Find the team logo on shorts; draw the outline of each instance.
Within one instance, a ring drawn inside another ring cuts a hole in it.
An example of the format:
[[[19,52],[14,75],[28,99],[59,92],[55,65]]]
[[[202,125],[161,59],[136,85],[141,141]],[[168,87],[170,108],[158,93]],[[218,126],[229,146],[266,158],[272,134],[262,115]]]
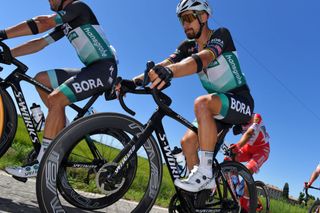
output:
[[[82,81],[79,84],[78,82],[72,83],[72,85],[76,93],[82,93],[80,92],[91,90],[100,87],[104,87],[104,86],[100,78],[96,78],[98,79],[90,79]]]
[[[242,113],[242,114],[251,116],[251,111],[250,107],[243,103],[231,97],[230,100],[231,98],[231,109],[236,111],[237,112]]]

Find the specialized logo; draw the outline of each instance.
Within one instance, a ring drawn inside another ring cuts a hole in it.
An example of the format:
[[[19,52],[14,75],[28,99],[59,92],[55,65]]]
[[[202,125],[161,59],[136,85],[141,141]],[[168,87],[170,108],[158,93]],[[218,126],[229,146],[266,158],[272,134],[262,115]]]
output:
[[[24,100],[23,94],[20,92],[15,92],[14,90],[14,94],[18,101],[18,103],[19,109],[23,118],[24,122],[26,126],[30,137],[33,143],[40,143],[34,127],[33,123],[31,119],[30,114],[26,106],[26,104]]]
[[[70,30],[71,32],[72,28],[68,23],[64,23],[66,24],[63,24],[64,29],[63,30],[64,34],[67,35],[68,35],[68,34]]]
[[[72,83],[72,85],[76,93],[83,93],[81,92],[86,91],[94,89],[100,87],[104,87],[104,85],[101,80],[102,79],[98,78],[96,79],[90,79],[82,81],[79,84],[78,82]]]
[[[169,165],[171,170],[174,177],[175,178],[179,178],[180,176],[177,166],[177,164],[175,158],[174,158],[169,146],[166,142],[166,136],[165,134],[161,135],[160,132],[158,135],[160,140],[164,143],[165,146],[164,147],[165,154],[167,158],[168,162]]]
[[[251,116],[251,111],[250,107],[243,103],[231,97],[231,109],[232,109],[240,113]]]
[[[129,151],[121,161],[114,172],[116,174],[120,173],[119,172],[123,167],[132,154],[134,153],[136,148],[134,144],[131,149]]]

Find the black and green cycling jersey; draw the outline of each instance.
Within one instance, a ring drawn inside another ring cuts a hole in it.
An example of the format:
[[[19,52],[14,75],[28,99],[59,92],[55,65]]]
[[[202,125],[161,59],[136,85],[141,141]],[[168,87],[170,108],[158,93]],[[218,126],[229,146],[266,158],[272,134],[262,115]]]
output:
[[[208,50],[213,54],[215,59],[210,62],[209,65],[198,73],[202,85],[207,91],[209,93],[219,97],[221,101],[222,106],[219,114],[214,116],[214,118],[227,123],[236,124],[246,123],[250,120],[254,107],[254,101],[250,93],[245,77],[240,68],[237,52],[230,33],[226,28],[219,28],[210,34],[207,44],[202,48]],[[194,40],[185,40],[168,59],[171,63],[176,63],[199,52],[199,48],[197,42]]]
[[[97,61],[104,59],[114,59],[116,58],[114,49],[110,44],[103,32],[94,14],[90,8],[84,3],[80,1],[74,1],[69,4],[62,10],[57,12],[57,15],[55,20],[58,26],[49,34],[45,36],[45,40],[50,44],[66,36],[70,42],[75,48],[80,59],[85,65],[89,65]]]
[[[80,1],[72,1],[61,10],[57,12],[55,19],[57,26],[51,33],[47,34],[44,38],[50,44],[66,36],[70,42],[75,48],[80,59],[85,65],[85,67],[78,69],[56,69],[45,71],[48,75],[50,81],[51,87],[58,90],[66,96],[71,103],[85,99],[97,93],[110,90],[117,76],[117,67],[115,51],[108,41],[103,32],[94,14],[88,5]]]
[[[218,92],[219,93],[224,93],[247,84],[244,74],[242,72],[240,67],[236,49],[229,31],[225,28],[219,28],[213,32],[204,49],[208,49],[214,55],[216,59],[211,62],[208,67],[204,69],[198,73],[199,77],[204,88],[210,93]],[[195,40],[185,40],[169,58],[170,62],[176,63],[198,52],[198,46]]]

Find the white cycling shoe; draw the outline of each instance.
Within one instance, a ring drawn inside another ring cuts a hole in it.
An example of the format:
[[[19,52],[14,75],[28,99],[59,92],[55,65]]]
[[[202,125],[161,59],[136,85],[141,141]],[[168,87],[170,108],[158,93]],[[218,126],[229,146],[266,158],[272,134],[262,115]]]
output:
[[[36,159],[36,161],[30,163],[24,166],[12,167],[6,167],[5,170],[7,173],[16,177],[25,178],[36,177],[39,167],[39,163]]]
[[[205,173],[202,168],[198,166],[194,166],[189,175],[188,178],[184,179],[176,179],[174,183],[175,185],[176,186],[186,191],[193,192],[198,192],[205,189],[215,189],[216,185],[215,180],[213,177],[208,177]]]

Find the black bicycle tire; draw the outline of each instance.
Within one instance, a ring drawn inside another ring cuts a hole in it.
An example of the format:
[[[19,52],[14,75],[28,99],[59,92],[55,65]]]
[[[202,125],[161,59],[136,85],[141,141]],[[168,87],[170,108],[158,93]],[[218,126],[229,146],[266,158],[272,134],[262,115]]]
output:
[[[11,97],[7,91],[0,88],[0,94],[2,98],[4,109],[4,117],[3,121],[4,123],[2,132],[0,140],[0,158],[4,155],[11,146],[16,133],[18,120],[17,119],[17,113],[16,108]]]
[[[319,207],[320,207],[320,200],[316,200],[309,209],[308,213],[309,211],[309,213],[313,213],[316,208]]]
[[[40,165],[36,183],[38,201],[41,212],[55,212],[59,210],[59,212],[65,212],[59,200],[57,189],[57,176],[60,164],[62,160],[60,155],[63,150],[68,150],[72,145],[72,140],[68,140],[68,144],[63,142],[68,137],[79,137],[79,128],[85,130],[89,131],[95,128],[116,128],[133,134],[134,135],[141,133],[143,126],[140,122],[128,116],[117,113],[98,113],[91,116],[82,118],[74,122],[62,131],[50,145],[44,155]],[[137,206],[132,212],[148,212],[152,207],[156,199],[159,192],[162,178],[162,161],[160,151],[154,138],[150,137],[144,146],[149,147],[146,151],[148,156],[152,156],[152,171],[149,171],[153,174],[157,174],[157,177],[153,179],[149,179],[147,190]]]
[[[223,162],[219,165],[221,169],[220,172],[214,170],[214,172],[218,172],[219,173],[215,176],[217,182],[220,182],[217,180],[222,180],[221,173],[222,171],[222,173],[226,170],[227,170],[231,167],[237,169],[238,173],[245,173],[244,177],[246,178],[246,181],[249,193],[250,199],[250,213],[254,213],[256,209],[256,204],[257,200],[256,193],[256,187],[253,179],[252,176],[247,168],[240,163],[231,161],[227,161]],[[171,213],[175,212],[184,213],[185,213],[185,211],[182,206],[181,211],[177,210],[178,211],[173,211],[177,209],[175,209],[174,203],[178,198],[176,193],[171,199],[168,211]],[[222,195],[219,199],[225,199],[227,195],[227,190],[225,182],[224,181]],[[224,209],[222,209],[222,212],[224,212]]]
[[[237,168],[238,173],[243,173],[246,175],[242,176],[242,177],[246,178],[247,188],[249,193],[250,201],[249,199],[250,205],[249,213],[254,213],[256,212],[257,200],[257,195],[255,182],[249,170],[242,164],[238,162],[232,161],[225,161],[220,164],[220,166],[222,171],[226,170],[229,167],[233,167]],[[223,198],[225,195],[225,191],[223,191]],[[217,177],[218,179],[220,174],[220,172]]]
[[[258,180],[256,181],[255,182],[256,187],[260,187],[264,192],[263,193],[265,194],[266,202],[265,200],[266,204],[266,211],[267,213],[270,212],[270,202],[271,204],[270,199],[269,191],[268,189],[264,182]]]

